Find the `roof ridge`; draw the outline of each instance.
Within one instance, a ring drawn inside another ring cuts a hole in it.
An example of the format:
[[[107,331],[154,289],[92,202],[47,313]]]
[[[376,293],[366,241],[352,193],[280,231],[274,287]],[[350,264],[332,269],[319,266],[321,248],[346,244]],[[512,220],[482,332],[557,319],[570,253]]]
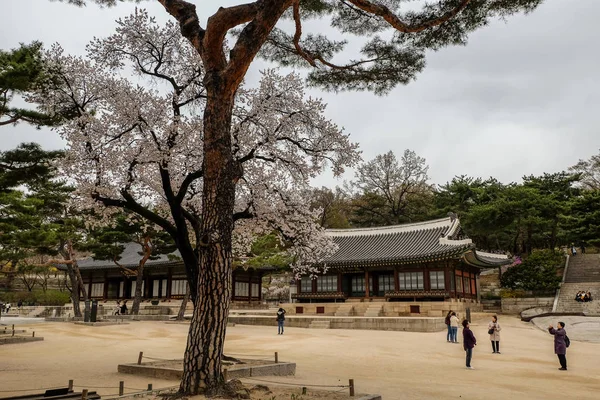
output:
[[[330,236],[362,236],[397,233],[439,228],[443,227],[450,228],[453,222],[450,217],[440,218],[440,219],[425,221],[396,225],[376,227],[362,228],[338,229],[326,229],[325,232]]]

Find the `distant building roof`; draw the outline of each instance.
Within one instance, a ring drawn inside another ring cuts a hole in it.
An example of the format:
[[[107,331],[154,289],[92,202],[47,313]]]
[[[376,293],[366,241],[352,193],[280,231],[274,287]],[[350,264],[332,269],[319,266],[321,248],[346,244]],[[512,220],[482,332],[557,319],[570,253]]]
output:
[[[142,257],[142,248],[140,244],[132,242],[124,244],[124,250],[117,261],[122,266],[131,269],[137,268]],[[175,250],[172,254],[161,254],[148,260],[145,264],[145,268],[166,267],[182,267],[183,263],[179,251]],[[79,268],[83,271],[94,270],[92,271],[101,270],[119,269],[120,267],[115,264],[113,260],[101,260],[90,257],[78,261]],[[249,268],[252,269],[268,271],[277,269],[275,267],[269,266],[262,266],[258,268]],[[66,269],[65,265],[59,265],[59,269]]]
[[[140,244],[132,242],[124,244],[124,250],[121,254],[120,259],[116,261],[121,265],[128,268],[137,268],[142,257],[142,248]],[[180,265],[182,264],[180,253],[178,250],[168,255],[164,254],[159,255],[154,259],[150,259],[146,262],[145,267],[169,266]],[[120,268],[111,260],[96,260],[91,257],[78,261],[79,270],[92,270],[115,269]]]
[[[479,267],[490,267],[510,263],[508,256],[477,252],[471,239],[460,239],[460,220],[455,216],[445,218],[430,221],[383,227],[352,229],[330,229],[327,233],[339,247],[337,251],[323,262],[329,266],[334,267],[349,267],[370,265],[374,266],[392,263],[414,263],[447,259],[462,259],[469,264]]]

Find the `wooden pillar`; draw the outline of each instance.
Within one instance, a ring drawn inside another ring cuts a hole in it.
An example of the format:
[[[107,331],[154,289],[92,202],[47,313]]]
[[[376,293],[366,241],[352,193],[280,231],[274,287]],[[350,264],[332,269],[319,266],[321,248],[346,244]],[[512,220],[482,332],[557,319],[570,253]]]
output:
[[[395,290],[397,293],[400,289],[399,284],[399,275],[398,268],[396,267],[394,267],[394,284]]]
[[[170,301],[172,293],[173,269],[174,268],[170,267],[168,268],[167,279],[167,286],[166,296]]]
[[[236,270],[234,269],[232,273],[232,300],[235,299],[236,295],[236,275]]]
[[[311,293],[317,293],[317,279],[311,279]]]
[[[262,271],[258,271],[259,279],[259,284],[258,297],[259,301],[262,301],[262,287],[263,273]]]
[[[248,273],[249,271],[248,282],[248,303],[251,303],[252,295],[252,275],[253,270],[249,268]]]
[[[337,274],[337,291],[341,293],[343,290],[342,279],[343,281],[343,276],[340,270]]]
[[[369,273],[368,269],[365,269],[365,298],[369,298],[370,297],[369,282]]]
[[[429,275],[429,268],[428,264],[424,264],[423,272],[423,284],[424,282],[423,289],[424,291],[428,291],[431,290],[431,285]]]
[[[87,294],[88,298],[91,298],[91,294],[93,278],[93,273],[91,270],[89,273],[88,289]]]
[[[153,297],[153,288],[150,283],[151,283],[150,275],[147,275],[145,278],[144,289],[143,293],[143,297],[150,299]]]
[[[462,294],[462,298],[464,299],[466,298],[465,291],[465,286],[464,282],[465,272],[464,267],[462,264],[460,268],[461,272],[461,280]]]
[[[107,300],[108,298],[108,274],[106,270],[104,273],[104,279],[103,296],[103,300]]]

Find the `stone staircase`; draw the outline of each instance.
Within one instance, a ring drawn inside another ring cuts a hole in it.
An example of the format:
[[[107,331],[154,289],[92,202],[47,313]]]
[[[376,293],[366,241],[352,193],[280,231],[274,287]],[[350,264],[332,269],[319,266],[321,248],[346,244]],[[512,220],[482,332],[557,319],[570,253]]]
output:
[[[569,263],[565,280],[561,286],[556,312],[564,313],[583,313],[587,315],[600,315],[600,255],[596,254],[581,254],[569,257]],[[585,303],[575,301],[576,292],[583,291],[591,291],[593,301]]]
[[[567,275],[565,278],[565,283],[600,282],[600,254],[581,254],[579,255],[569,257],[569,263],[567,271]]]
[[[48,307],[44,306],[37,306],[26,316],[29,317],[38,317],[42,315],[46,311]]]
[[[565,283],[561,286],[560,291],[557,308],[557,312],[562,313],[583,313],[587,315],[600,315],[600,288],[600,282],[583,282],[579,283]],[[581,290],[590,291],[592,295],[593,301],[584,303],[575,301],[575,294]]]
[[[373,303],[369,305],[364,314],[365,317],[378,317],[382,315],[383,313],[383,304],[379,303]]]
[[[341,303],[334,315],[337,316],[346,316],[344,317],[356,315],[355,314],[354,309],[354,304],[350,303]]]
[[[330,329],[331,322],[328,320],[313,320],[309,325],[309,329]]]

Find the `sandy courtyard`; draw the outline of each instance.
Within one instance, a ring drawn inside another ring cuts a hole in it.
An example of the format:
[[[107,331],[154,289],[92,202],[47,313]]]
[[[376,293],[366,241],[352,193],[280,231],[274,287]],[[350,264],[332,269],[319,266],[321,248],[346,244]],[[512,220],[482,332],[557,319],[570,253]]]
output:
[[[573,341],[568,353],[569,372],[558,371],[558,361],[553,353],[552,336],[514,317],[499,317],[502,328],[501,355],[492,355],[487,333],[487,316],[478,316],[472,326],[478,341],[473,360],[474,370],[465,370],[463,346],[446,343],[445,333],[419,333],[349,330],[326,330],[287,328],[284,336],[276,335],[276,327],[238,326],[228,328],[226,347],[228,354],[269,355],[278,350],[281,360],[297,362],[297,375],[292,378],[260,378],[282,382],[333,385],[345,385],[350,377],[355,380],[358,393],[380,393],[385,400],[400,399],[548,399],[561,394],[568,399],[598,399],[600,395],[600,344]],[[150,357],[169,359],[182,357],[188,325],[159,322],[133,322],[127,325],[98,327],[90,327],[65,323],[46,323],[23,326],[46,339],[42,342],[0,346],[0,397],[24,393],[13,391],[22,389],[63,386],[73,378],[77,389],[86,388],[97,391],[104,396],[116,394],[119,380],[125,380],[126,392],[145,388],[149,382],[156,388],[177,385],[176,381],[165,381],[116,373],[117,364],[136,362],[139,351]]]

